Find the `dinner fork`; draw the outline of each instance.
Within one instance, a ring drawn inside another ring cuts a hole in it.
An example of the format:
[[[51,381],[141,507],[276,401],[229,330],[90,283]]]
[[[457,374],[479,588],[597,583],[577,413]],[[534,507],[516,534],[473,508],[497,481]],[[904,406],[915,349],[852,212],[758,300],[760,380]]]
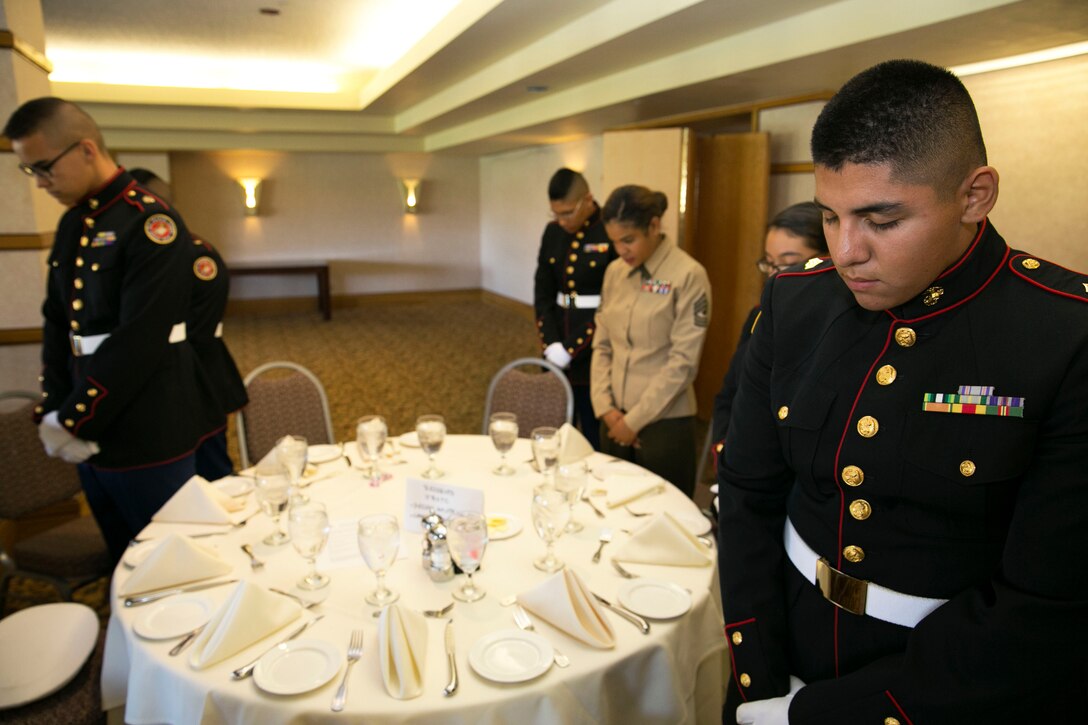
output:
[[[638,578],[639,576],[623,567],[617,560],[611,558],[611,562],[614,568],[623,578],[630,579]]]
[[[599,563],[602,551],[605,545],[612,541],[612,530],[609,528],[602,528],[599,537],[599,546],[592,558],[592,563]]]
[[[250,544],[247,543],[240,546],[241,550],[247,554],[250,560],[251,569],[256,570],[260,569],[264,567],[264,562],[255,555]]]
[[[347,652],[347,664],[343,678],[331,704],[331,710],[335,712],[342,711],[346,700],[348,676],[350,672],[351,666],[361,658],[363,649],[363,630],[353,630],[351,636]]]
[[[513,617],[517,626],[524,631],[535,632],[535,626],[525,610],[519,605],[513,606]],[[570,662],[568,657],[553,646],[553,660],[558,667],[564,668],[569,666]]]

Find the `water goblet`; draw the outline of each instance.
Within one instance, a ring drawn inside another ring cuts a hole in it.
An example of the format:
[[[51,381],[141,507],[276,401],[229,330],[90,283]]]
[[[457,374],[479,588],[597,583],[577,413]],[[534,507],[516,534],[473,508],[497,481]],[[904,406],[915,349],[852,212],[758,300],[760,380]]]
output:
[[[388,514],[373,514],[360,519],[357,528],[357,538],[360,551],[368,567],[375,573],[377,582],[375,590],[366,595],[365,600],[375,606],[385,606],[394,602],[399,598],[399,594],[391,591],[384,584],[385,574],[395,561],[399,547],[400,539],[399,527],[395,516]]]
[[[550,574],[564,568],[564,563],[554,555],[554,543],[561,536],[570,517],[570,508],[566,495],[547,483],[534,487],[531,508],[531,514],[534,527],[538,535],[546,544],[546,555],[532,561],[535,567]]]
[[[518,435],[518,425],[516,415],[508,412],[496,412],[491,415],[489,421],[489,434],[494,445],[501,457],[500,465],[492,470],[493,474],[505,476],[514,475],[515,469],[507,464],[506,456],[516,442]]]
[[[446,432],[446,428],[443,417],[439,415],[425,415],[418,418],[416,424],[416,431],[420,442],[420,446],[427,455],[429,460],[429,467],[421,474],[423,478],[432,479],[439,478],[445,474],[435,466],[435,455],[441,448]]]
[[[451,593],[454,598],[464,602],[472,602],[480,599],[487,593],[483,589],[475,585],[471,575],[478,569],[488,542],[488,530],[485,516],[478,513],[462,513],[455,516],[447,525],[447,538],[453,560],[466,573],[466,580],[461,588]]]
[[[379,462],[382,449],[385,445],[388,435],[388,429],[385,419],[378,415],[368,415],[359,419],[356,426],[357,444],[361,452],[368,460],[370,464],[368,474],[372,477],[380,476]]]
[[[532,430],[530,437],[533,455],[538,469],[545,477],[546,482],[551,483],[554,479],[554,470],[558,462],[560,442],[558,429],[551,427],[537,427]]]
[[[305,503],[309,500],[307,496],[299,492],[299,482],[303,475],[307,464],[308,444],[306,437],[287,435],[277,441],[275,449],[278,461],[287,469],[291,484],[290,505]]]
[[[282,528],[280,524],[280,517],[287,508],[290,500],[290,477],[286,468],[280,464],[265,463],[258,466],[255,472],[255,484],[256,496],[262,511],[271,518],[274,526],[274,532],[262,540],[266,545],[278,546],[287,543],[291,538]]]
[[[581,494],[587,483],[588,469],[585,461],[577,461],[572,463],[558,464],[555,473],[555,488],[567,496],[571,512],[570,520],[564,529],[565,533],[577,533],[585,527],[574,519],[574,506],[580,499]]]
[[[330,576],[317,572],[316,565],[316,557],[326,545],[331,528],[326,508],[322,503],[311,502],[291,506],[288,513],[288,527],[293,547],[309,564],[309,573],[301,578],[297,583],[298,588],[305,590],[315,590],[323,588],[329,584]]]

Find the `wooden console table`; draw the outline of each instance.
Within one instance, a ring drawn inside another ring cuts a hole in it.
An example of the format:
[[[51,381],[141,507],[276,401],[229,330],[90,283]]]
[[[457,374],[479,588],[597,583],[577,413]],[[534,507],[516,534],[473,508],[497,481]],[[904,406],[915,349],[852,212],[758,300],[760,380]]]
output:
[[[249,276],[262,275],[266,276],[285,275],[312,275],[316,277],[318,305],[326,321],[331,319],[331,298],[329,286],[329,267],[328,262],[309,261],[305,262],[291,261],[263,263],[242,262],[227,263],[229,271],[232,276]]]

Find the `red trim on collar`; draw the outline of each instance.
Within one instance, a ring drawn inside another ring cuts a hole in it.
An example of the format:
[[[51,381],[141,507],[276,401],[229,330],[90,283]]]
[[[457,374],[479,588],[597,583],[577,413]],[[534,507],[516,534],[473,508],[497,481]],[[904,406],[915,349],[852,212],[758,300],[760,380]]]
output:
[[[932,318],[938,315],[943,314],[959,307],[968,302],[982,292],[993,280],[1001,270],[1012,251],[1006,244],[1005,252],[1001,260],[987,279],[974,292],[955,303],[947,307],[919,317],[907,319],[899,318],[889,310],[883,311],[890,316],[894,322],[905,323],[914,323]]]
[[[912,720],[906,714],[889,690],[885,690],[885,694],[903,719],[908,725],[913,725]]]
[[[988,224],[988,217],[980,224],[976,235],[972,243],[957,262],[939,275],[937,279],[941,279],[950,274],[963,264],[972,254],[976,248]]]

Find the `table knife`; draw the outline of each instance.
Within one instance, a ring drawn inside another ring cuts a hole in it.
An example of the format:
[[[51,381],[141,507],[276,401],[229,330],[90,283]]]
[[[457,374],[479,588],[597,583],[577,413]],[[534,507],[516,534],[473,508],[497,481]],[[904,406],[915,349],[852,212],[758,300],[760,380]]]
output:
[[[453,627],[452,629],[453,620],[449,619],[445,629],[445,650],[447,655],[450,678],[449,682],[443,691],[443,695],[448,697],[454,693],[458,687],[458,676],[455,657],[454,638]]]
[[[204,583],[181,587],[136,597],[129,597],[124,600],[124,607],[130,607],[138,606],[160,600],[160,599],[178,594],[203,590],[237,582],[238,578],[220,581]]]
[[[325,615],[321,614],[296,629],[288,636],[264,652],[249,663],[232,671],[232,679],[239,680],[250,676],[261,658],[270,651],[283,644],[296,638],[314,624],[322,619]]]
[[[600,596],[594,593],[593,595],[597,601],[615,613],[638,627],[643,634],[649,634],[650,630],[650,624],[644,619],[638,615],[623,608],[614,605]]]

